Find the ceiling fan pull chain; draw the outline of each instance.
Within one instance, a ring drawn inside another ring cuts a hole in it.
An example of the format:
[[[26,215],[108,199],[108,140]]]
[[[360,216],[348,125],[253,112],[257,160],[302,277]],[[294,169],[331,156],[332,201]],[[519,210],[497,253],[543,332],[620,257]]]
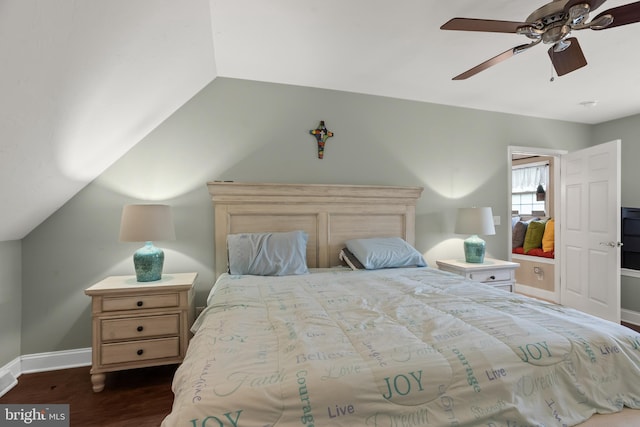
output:
[[[551,76],[549,81],[552,82],[556,81],[555,80],[554,73],[553,60],[553,56],[555,52],[552,49],[551,54],[551,58],[552,60],[550,66]]]

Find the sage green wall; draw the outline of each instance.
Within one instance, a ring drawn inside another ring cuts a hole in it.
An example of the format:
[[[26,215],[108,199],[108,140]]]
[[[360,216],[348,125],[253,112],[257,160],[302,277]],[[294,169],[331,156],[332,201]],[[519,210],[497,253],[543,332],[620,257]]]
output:
[[[5,241],[0,243],[0,367],[6,365],[17,357],[21,355],[21,350],[20,346],[21,340],[21,309],[22,305],[21,294],[21,241]]]
[[[458,206],[487,205],[503,218],[495,236],[487,236],[488,252],[495,257],[506,257],[509,198],[507,194],[507,146],[514,145],[574,150],[590,145],[590,126],[585,125],[312,88],[217,78],[115,164],[23,240],[23,300],[22,331],[22,354],[88,347],[91,335],[89,299],[82,290],[107,275],[133,273],[130,258],[137,245],[117,242],[121,206],[128,203],[160,200],[174,206],[177,240],[158,244],[165,249],[165,271],[198,271],[197,303],[201,305],[213,281],[213,208],[205,183],[212,180],[306,183],[376,184],[425,186],[417,207],[417,247],[433,265],[435,258],[461,256],[463,236],[454,235],[452,219]],[[324,160],[317,159],[315,141],[308,131],[316,127],[321,119],[336,136],[328,140]]]
[[[639,164],[640,160],[640,115],[637,115],[600,124],[594,126],[592,131],[591,138],[592,145],[619,139],[622,141],[621,146],[621,169],[622,173],[621,182],[621,190],[622,206],[640,207],[640,172]]]
[[[628,207],[640,207],[640,169],[638,164],[640,160],[640,115],[637,115],[596,125],[592,132],[592,145],[617,139],[621,139],[621,205]],[[622,308],[634,311],[640,312],[640,278],[624,276],[621,279],[621,292]]]

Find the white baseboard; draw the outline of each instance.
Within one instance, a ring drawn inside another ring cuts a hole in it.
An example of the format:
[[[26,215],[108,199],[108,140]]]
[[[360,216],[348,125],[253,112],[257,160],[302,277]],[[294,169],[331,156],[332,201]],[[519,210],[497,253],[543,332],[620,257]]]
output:
[[[621,320],[634,325],[640,326],[640,312],[625,309],[621,309]]]
[[[516,283],[515,288],[515,292],[519,293],[549,301],[553,302],[558,303],[559,299],[555,292],[544,290],[526,285]]]
[[[30,373],[72,368],[91,365],[91,348],[85,348],[81,349],[77,349],[53,352],[40,353],[21,356],[21,373]]]
[[[630,269],[624,268],[620,268],[621,276],[625,276],[629,277],[640,278],[640,270]]]
[[[17,384],[17,377],[12,369],[6,367],[0,370],[0,397],[7,393],[10,390]]]
[[[12,377],[17,380],[22,373],[31,373],[78,367],[91,365],[92,348],[82,348],[78,349],[24,355],[17,358],[0,368],[0,378],[4,378],[9,385],[0,390],[0,397],[6,393],[17,384],[17,381],[9,381]]]
[[[0,372],[4,372],[6,371],[10,372],[16,379],[20,374],[21,372],[20,369],[20,357],[17,357],[6,365],[0,368]]]

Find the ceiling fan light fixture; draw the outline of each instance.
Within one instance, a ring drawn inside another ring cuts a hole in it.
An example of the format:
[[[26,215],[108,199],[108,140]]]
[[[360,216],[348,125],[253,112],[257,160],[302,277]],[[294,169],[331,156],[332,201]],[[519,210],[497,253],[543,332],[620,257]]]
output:
[[[547,29],[542,36],[542,41],[546,44],[554,44],[568,37],[571,31],[571,27],[568,25],[557,25]]]

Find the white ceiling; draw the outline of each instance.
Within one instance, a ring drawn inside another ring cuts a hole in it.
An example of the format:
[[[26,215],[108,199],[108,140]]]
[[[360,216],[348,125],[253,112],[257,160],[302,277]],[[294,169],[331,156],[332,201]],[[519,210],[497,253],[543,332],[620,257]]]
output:
[[[321,2],[293,0],[214,0],[212,13],[218,75],[335,89],[585,123],[597,123],[640,112],[640,58],[636,42],[640,37],[640,23],[600,31],[584,30],[575,32],[590,65],[550,82],[552,66],[547,53],[548,46],[540,45],[495,66],[465,81],[451,81],[452,77],[500,53],[531,40],[519,35],[452,31],[443,31],[438,28],[452,17],[462,17],[522,21],[534,10],[545,4],[545,0],[457,0],[453,1],[431,0],[326,0]],[[630,1],[608,0],[594,14]],[[596,108],[586,108],[580,104],[585,101],[599,101]]]
[[[0,211],[0,241],[20,239],[217,76],[309,86],[592,124],[640,113],[640,56],[635,42],[640,39],[640,23],[597,32],[589,30],[575,32],[590,65],[551,82],[552,66],[542,44],[462,82],[450,78],[512,47],[529,42],[523,35],[443,31],[438,28],[451,17],[463,17],[521,21],[546,1],[524,0],[395,0],[135,0],[0,0],[0,57],[2,61],[0,85],[0,197],[8,208]],[[596,13],[631,1],[609,0]],[[596,107],[581,106],[581,102],[597,101]]]

